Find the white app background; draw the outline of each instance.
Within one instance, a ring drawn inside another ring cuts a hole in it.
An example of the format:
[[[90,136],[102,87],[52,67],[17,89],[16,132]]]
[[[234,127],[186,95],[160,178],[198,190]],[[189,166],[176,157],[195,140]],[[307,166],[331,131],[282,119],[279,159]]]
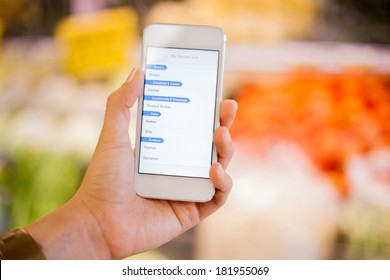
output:
[[[218,51],[198,50],[167,48],[160,48],[150,47],[147,52],[147,65],[145,73],[145,83],[140,151],[139,173],[181,176],[209,178],[209,169],[211,164],[214,120],[216,101],[216,96],[218,61]]]

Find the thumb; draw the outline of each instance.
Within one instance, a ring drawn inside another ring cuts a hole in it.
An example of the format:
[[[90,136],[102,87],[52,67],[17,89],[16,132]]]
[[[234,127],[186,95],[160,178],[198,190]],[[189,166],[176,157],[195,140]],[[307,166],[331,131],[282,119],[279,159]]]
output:
[[[129,110],[134,104],[142,92],[144,76],[141,70],[137,68],[134,68],[120,88],[116,90],[108,97],[107,101],[103,127],[101,133],[99,140],[99,143],[114,143],[118,145],[129,141],[129,137],[128,132],[130,120],[130,112]]]

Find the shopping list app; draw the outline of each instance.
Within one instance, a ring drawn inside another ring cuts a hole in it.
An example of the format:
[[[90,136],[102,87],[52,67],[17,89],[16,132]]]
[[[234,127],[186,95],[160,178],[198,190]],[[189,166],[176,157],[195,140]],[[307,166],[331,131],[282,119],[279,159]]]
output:
[[[139,163],[139,173],[205,178],[209,178],[209,171],[212,159],[214,122],[217,94],[217,79],[219,52],[210,50],[202,50],[148,47],[147,53],[141,127]]]

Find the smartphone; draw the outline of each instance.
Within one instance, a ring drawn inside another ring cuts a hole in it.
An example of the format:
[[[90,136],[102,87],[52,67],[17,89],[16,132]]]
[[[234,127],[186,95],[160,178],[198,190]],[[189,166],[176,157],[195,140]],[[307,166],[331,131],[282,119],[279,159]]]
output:
[[[217,154],[213,142],[213,135],[215,128],[219,126],[219,109],[221,100],[226,36],[221,29],[211,26],[179,25],[168,24],[152,24],[145,28],[143,35],[142,59],[141,67],[145,74],[143,95],[139,98],[137,122],[135,151],[136,155],[135,174],[135,190],[138,195],[147,198],[201,202],[205,202],[211,200],[215,193],[215,189],[210,179],[209,172],[211,166],[217,159]]]

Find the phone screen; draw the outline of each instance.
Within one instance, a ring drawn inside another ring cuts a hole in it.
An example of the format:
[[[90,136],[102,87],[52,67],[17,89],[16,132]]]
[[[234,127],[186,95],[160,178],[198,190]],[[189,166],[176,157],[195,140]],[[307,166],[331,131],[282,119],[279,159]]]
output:
[[[209,178],[209,171],[212,161],[214,121],[217,103],[217,86],[219,51],[212,50],[148,47],[146,55],[145,83],[142,110],[139,157],[139,173],[204,178]]]

